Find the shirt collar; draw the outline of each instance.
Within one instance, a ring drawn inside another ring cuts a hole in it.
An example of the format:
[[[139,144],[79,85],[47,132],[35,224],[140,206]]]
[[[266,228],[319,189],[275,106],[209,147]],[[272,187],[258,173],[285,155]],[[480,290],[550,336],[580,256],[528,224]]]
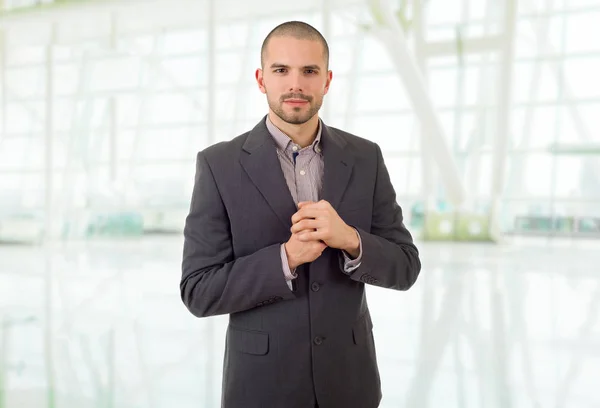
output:
[[[294,144],[291,138],[288,136],[273,124],[268,115],[267,114],[266,121],[266,125],[269,132],[273,138],[275,142],[278,149],[282,151],[286,151],[287,149],[292,147]],[[316,137],[311,146],[317,153],[321,153],[321,146],[322,124],[320,118]]]

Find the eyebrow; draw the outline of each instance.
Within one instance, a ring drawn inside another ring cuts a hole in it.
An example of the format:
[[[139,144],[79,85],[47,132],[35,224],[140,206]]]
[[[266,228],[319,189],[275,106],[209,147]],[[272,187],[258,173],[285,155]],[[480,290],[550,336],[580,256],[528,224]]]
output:
[[[274,63],[269,67],[272,68],[290,68],[289,66],[284,64],[278,63]],[[318,70],[321,68],[317,65],[306,65],[308,66],[304,66],[303,69],[309,69]]]

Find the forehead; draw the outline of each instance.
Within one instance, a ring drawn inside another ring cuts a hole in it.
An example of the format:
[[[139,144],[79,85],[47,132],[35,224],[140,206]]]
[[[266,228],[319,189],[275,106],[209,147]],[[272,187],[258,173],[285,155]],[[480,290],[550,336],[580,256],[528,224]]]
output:
[[[274,36],[268,42],[265,51],[265,61],[282,63],[287,62],[291,63],[296,62],[304,64],[315,64],[322,63],[324,58],[324,48],[321,42],[317,40],[300,39],[290,36]]]

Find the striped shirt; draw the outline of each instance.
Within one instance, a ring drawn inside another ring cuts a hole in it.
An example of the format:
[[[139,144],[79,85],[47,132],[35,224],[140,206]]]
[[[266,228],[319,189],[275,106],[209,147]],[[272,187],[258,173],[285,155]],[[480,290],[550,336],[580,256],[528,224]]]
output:
[[[324,168],[324,162],[321,143],[322,129],[322,123],[319,119],[319,125],[316,137],[312,144],[303,148],[292,141],[292,139],[275,126],[267,115],[266,125],[276,144],[277,153],[283,174],[293,199],[297,206],[298,202],[309,201],[318,202],[321,196]],[[362,243],[360,243],[360,255],[355,259],[351,259],[344,251],[344,272],[350,273],[360,266],[360,262],[362,258]],[[297,277],[294,271],[290,271],[284,244],[281,245],[282,268],[291,289],[291,280]]]

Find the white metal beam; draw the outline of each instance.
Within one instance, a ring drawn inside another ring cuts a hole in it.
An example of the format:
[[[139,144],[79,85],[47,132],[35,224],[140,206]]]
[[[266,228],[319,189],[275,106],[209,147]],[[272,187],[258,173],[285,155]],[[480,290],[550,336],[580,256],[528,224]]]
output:
[[[426,140],[426,149],[431,152],[440,171],[440,176],[450,202],[456,206],[460,206],[465,198],[465,190],[454,160],[444,136],[444,131],[417,65],[409,51],[407,42],[403,31],[388,3],[380,0],[370,0],[373,12],[379,24],[372,28],[372,32],[386,47],[403,83],[414,108],[415,113],[422,124],[426,126],[430,131],[422,133]]]
[[[501,50],[505,39],[500,35],[491,35],[478,38],[463,39],[460,45],[460,53],[463,54],[478,53],[487,52],[491,50]],[[434,42],[428,42],[424,47],[424,52],[427,57],[433,57],[451,55],[456,55],[459,51],[457,41],[438,41]]]

